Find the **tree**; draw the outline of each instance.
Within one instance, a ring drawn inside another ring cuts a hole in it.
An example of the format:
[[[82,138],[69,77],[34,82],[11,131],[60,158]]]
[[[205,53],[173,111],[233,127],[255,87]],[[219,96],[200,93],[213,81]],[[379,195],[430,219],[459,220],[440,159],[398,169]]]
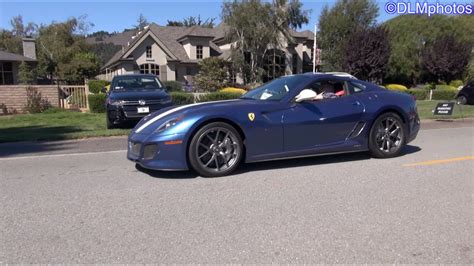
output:
[[[19,84],[28,85],[33,84],[33,83],[35,80],[35,74],[29,63],[28,63],[24,61],[19,65],[18,74],[18,76]]]
[[[100,69],[100,64],[99,60],[96,55],[90,52],[81,52],[75,54],[72,59],[68,64],[63,65],[63,78],[70,82],[75,83],[79,83],[83,82],[85,78],[91,78],[98,74]]]
[[[146,18],[143,14],[140,14],[138,19],[137,20],[137,25],[134,26],[135,29],[139,30],[143,30],[145,26],[147,26],[149,24],[147,19]]]
[[[457,39],[474,45],[474,16],[453,16],[435,15],[430,17],[422,15],[402,15],[389,20],[384,23],[389,31],[389,35],[391,47],[391,52],[386,79],[389,81],[407,84],[417,84],[421,82],[425,82],[428,75],[422,65],[422,52],[426,49],[426,45],[443,36],[451,33]]]
[[[234,68],[238,70],[242,74],[245,83],[260,81],[263,71],[264,58],[270,49],[280,49],[285,43],[292,43],[293,41],[290,32],[290,28],[297,28],[308,21],[307,15],[309,11],[300,10],[302,6],[299,0],[279,0],[272,3],[255,0],[224,2],[222,12],[222,19],[230,27],[226,33],[226,37],[232,44],[232,57],[234,64]],[[282,36],[287,38],[282,40]]]
[[[468,42],[458,41],[453,35],[447,35],[437,39],[433,42],[428,44],[422,56],[422,64],[423,66],[435,81],[444,81],[449,84],[450,81],[456,78],[461,78],[462,75],[467,68],[471,55],[472,47]]]
[[[215,91],[220,89],[224,87],[227,83],[228,77],[228,73],[227,62],[217,57],[210,57],[202,60],[199,65],[199,73],[196,75],[194,80],[196,85],[200,90],[209,91]]]
[[[46,26],[44,25],[40,27],[37,41],[38,75],[50,79],[57,78],[64,79],[68,77],[69,65],[76,54],[89,51],[89,46],[85,43],[84,32],[90,24],[83,20],[83,16],[78,18],[72,18],[60,23],[56,22]]]
[[[374,26],[378,13],[378,6],[374,0],[338,0],[331,9],[326,5],[323,9],[319,19],[318,47],[322,49],[322,59],[324,62],[323,70],[327,71],[341,71],[343,64],[344,49],[347,39],[352,32],[357,29],[365,29]]]
[[[38,28],[36,24],[30,22],[25,25],[23,22],[23,17],[20,15],[14,17],[10,20],[10,24],[13,30],[9,31],[4,29],[0,29],[0,48],[9,52],[18,54],[22,54],[22,37],[36,36]]]
[[[372,28],[356,30],[349,36],[345,47],[344,56],[344,61],[343,66],[345,71],[358,77],[359,79],[368,80],[381,83],[386,71],[387,65],[390,55],[390,47],[387,30],[382,26]]]
[[[186,27],[199,26],[209,28],[213,28],[214,24],[215,18],[209,18],[205,20],[202,20],[200,15],[196,16],[198,17],[190,16],[188,18],[184,18],[183,21],[172,21],[168,20],[167,22],[167,26],[177,26]]]

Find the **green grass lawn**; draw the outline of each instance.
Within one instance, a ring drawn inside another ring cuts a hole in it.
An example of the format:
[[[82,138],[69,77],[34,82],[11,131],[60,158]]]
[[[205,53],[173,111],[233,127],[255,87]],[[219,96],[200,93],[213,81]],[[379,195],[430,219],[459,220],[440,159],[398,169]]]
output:
[[[470,117],[474,117],[474,105],[455,105],[454,109],[453,114],[452,116],[434,116],[432,112],[435,108],[438,102],[449,102],[447,101],[417,101],[417,105],[420,118],[423,119],[434,119],[453,118]],[[462,117],[461,114],[461,110],[462,112]]]
[[[0,117],[0,142],[43,140],[50,140],[73,139],[90,137],[107,136],[127,135],[130,129],[116,129],[110,130],[106,129],[105,114],[71,112],[67,111],[58,111],[49,113],[16,115]]]
[[[54,111],[40,114],[31,114],[8,116],[0,116],[0,142],[24,141],[39,140],[49,140],[72,139],[92,137],[127,135],[131,129],[116,129],[110,130],[106,129],[105,114],[85,113],[52,110]],[[438,101],[417,101],[418,109],[421,119],[435,119],[446,118],[441,116],[433,116],[432,111],[435,107]],[[454,111],[453,118],[461,118],[460,107],[465,117],[474,117],[474,106],[461,106],[456,105]]]

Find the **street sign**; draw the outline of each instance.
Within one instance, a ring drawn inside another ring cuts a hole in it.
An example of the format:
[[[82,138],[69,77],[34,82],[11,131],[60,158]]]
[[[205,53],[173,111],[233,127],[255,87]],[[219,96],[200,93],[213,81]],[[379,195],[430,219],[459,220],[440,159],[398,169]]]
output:
[[[448,116],[452,115],[454,107],[455,102],[444,102],[446,103],[441,102],[439,103],[438,103],[434,111],[434,115],[444,115]]]

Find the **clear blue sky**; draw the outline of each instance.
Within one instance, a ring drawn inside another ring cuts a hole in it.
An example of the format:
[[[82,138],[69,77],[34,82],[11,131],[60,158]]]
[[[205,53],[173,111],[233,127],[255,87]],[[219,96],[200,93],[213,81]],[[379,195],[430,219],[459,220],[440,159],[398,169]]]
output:
[[[129,0],[125,1],[118,0],[112,1],[92,1],[88,0],[80,1],[36,1],[32,0],[26,1],[21,0],[11,1],[0,0],[0,28],[11,29],[10,20],[13,16],[22,15],[24,22],[33,22],[39,24],[48,24],[54,21],[63,21],[70,17],[75,16],[87,15],[87,20],[95,25],[90,32],[102,30],[111,32],[116,31],[121,31],[134,25],[140,13],[144,14],[148,21],[156,23],[160,25],[165,25],[168,20],[180,20],[186,17],[201,15],[202,18],[216,18],[216,22],[220,23],[220,16],[222,1],[210,0],[204,1],[198,0],[194,1],[188,0],[170,0],[140,1],[134,2]],[[312,10],[310,23],[302,28],[312,30],[317,20],[322,9],[326,4],[332,5],[334,0],[328,1],[302,0],[305,9],[310,9]],[[384,21],[394,16],[386,14],[383,9],[386,1],[377,1],[380,7],[378,21]],[[455,2],[454,1],[439,1],[442,2]],[[462,0],[457,2],[467,2]]]

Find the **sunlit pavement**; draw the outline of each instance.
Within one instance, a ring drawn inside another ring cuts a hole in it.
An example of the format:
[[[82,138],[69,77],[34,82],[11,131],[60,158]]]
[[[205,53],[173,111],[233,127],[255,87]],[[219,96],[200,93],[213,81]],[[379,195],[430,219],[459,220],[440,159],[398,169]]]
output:
[[[428,129],[420,131],[418,138],[406,148],[403,156],[387,160],[372,159],[364,153],[279,161],[245,165],[235,175],[218,178],[201,178],[190,172],[142,172],[125,158],[123,138],[116,139],[118,148],[111,144],[103,144],[103,150],[62,148],[56,150],[9,153],[0,158],[0,263],[225,263],[473,263],[472,222],[473,218],[474,126],[464,127]],[[69,145],[80,145],[70,141]]]

